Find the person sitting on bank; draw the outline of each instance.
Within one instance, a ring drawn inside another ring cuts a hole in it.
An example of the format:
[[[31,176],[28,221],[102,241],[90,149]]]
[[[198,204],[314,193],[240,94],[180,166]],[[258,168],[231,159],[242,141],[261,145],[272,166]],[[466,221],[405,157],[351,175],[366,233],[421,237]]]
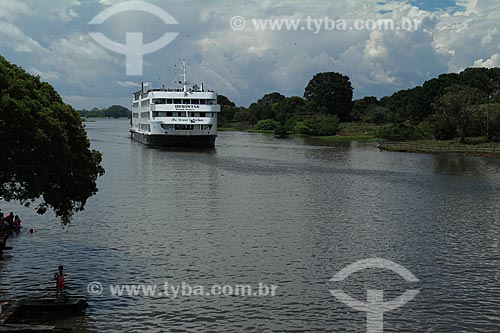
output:
[[[64,284],[64,276],[63,267],[61,264],[58,268],[58,270],[55,274],[54,272],[54,277],[56,280],[56,289],[57,293],[56,294],[58,298],[61,298],[63,296]]]

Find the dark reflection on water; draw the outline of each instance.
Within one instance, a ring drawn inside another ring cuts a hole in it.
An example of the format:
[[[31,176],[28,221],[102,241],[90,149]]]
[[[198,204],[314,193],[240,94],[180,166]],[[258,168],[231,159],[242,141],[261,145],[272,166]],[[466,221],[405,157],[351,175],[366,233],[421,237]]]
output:
[[[385,315],[385,332],[497,332],[500,325],[499,242],[499,217],[500,159],[472,157],[407,154],[379,152],[373,144],[318,144],[301,138],[278,140],[266,135],[221,132],[215,151],[192,151],[149,148],[128,139],[128,122],[103,120],[86,124],[93,147],[103,152],[106,175],[99,180],[100,193],[90,200],[85,211],[77,215],[69,228],[62,228],[52,216],[39,217],[14,205],[3,204],[1,208],[22,213],[26,227],[35,227],[35,235],[22,234],[9,241],[15,250],[0,262],[0,298],[47,295],[53,292],[52,273],[61,262],[67,269],[69,294],[85,295],[88,282],[99,281],[105,284],[185,282],[195,285],[273,283],[279,286],[276,297],[186,297],[175,299],[132,296],[119,298],[87,295],[90,305],[87,316],[57,323],[81,331],[235,331],[312,332],[316,331],[359,332],[366,331],[365,315],[337,302],[328,290],[341,287],[358,299],[366,298],[366,288],[382,288],[389,299],[416,287],[422,291],[412,303]],[[402,264],[421,280],[417,285],[409,284],[393,273],[375,270],[357,273],[341,284],[328,282],[334,274],[349,264],[370,257],[382,257]]]

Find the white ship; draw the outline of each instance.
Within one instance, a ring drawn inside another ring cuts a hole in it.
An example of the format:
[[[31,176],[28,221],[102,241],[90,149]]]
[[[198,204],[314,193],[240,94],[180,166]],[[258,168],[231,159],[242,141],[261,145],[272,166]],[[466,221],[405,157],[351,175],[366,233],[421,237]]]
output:
[[[132,115],[130,132],[132,138],[146,145],[176,147],[190,147],[213,148],[217,135],[217,115],[220,111],[220,107],[217,103],[217,94],[213,91],[205,90],[203,84],[192,84],[186,80],[185,64],[183,61],[183,80],[178,82],[183,87],[178,89],[171,89],[163,87],[158,89],[150,89],[148,84],[143,83],[141,90],[133,94]]]

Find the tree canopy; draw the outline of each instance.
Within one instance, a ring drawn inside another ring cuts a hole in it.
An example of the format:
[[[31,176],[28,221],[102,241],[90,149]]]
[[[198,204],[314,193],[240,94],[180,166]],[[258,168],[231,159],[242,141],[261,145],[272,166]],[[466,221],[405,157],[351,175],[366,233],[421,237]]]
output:
[[[446,93],[439,99],[438,104],[439,111],[438,115],[440,120],[454,130],[458,130],[460,135],[460,142],[464,144],[465,140],[466,131],[471,119],[478,111],[478,106],[484,98],[482,93],[479,89],[467,86],[455,85],[446,89]]]
[[[313,102],[321,109],[325,110],[325,113],[331,115],[337,115],[342,120],[348,120],[352,110],[353,89],[349,77],[335,72],[317,73],[311,80],[305,89],[304,98],[309,101]]]
[[[73,108],[65,104],[51,85],[40,81],[39,77],[31,75],[19,67],[9,63],[6,59],[0,56],[0,198],[7,201],[16,200],[27,206],[39,199],[37,213],[42,214],[51,207],[63,223],[68,223],[74,212],[82,210],[88,199],[98,191],[96,184],[97,177],[105,173],[101,165],[101,153],[90,149],[90,144],[79,116]]]
[[[466,137],[485,137],[489,140],[500,141],[500,68],[469,68],[460,73],[443,74],[411,89],[401,90],[380,99],[372,96],[352,101],[353,90],[349,77],[336,72],[319,73],[312,78],[305,89],[304,98],[295,96],[287,97],[275,92],[266,94],[248,107],[237,107],[224,96],[220,98],[221,107],[220,122],[222,128],[226,125],[235,126],[240,123],[247,128],[265,120],[259,127],[276,127],[279,122],[279,130],[310,135],[331,135],[337,131],[339,121],[354,121],[373,124],[384,124],[377,136],[386,139],[398,140],[417,139],[455,139],[458,135],[463,142]],[[461,100],[464,94],[470,97],[467,101]],[[327,124],[322,126],[321,121]]]

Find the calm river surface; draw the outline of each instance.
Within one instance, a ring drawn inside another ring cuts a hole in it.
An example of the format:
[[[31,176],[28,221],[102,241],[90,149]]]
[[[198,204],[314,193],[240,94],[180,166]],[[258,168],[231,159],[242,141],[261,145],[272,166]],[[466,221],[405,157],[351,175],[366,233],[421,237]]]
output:
[[[365,302],[368,289],[382,289],[387,301],[410,289],[421,290],[416,299],[398,309],[385,313],[385,332],[500,332],[500,159],[457,156],[422,155],[379,152],[373,144],[333,144],[329,146],[302,139],[278,140],[266,135],[231,132],[220,133],[215,152],[189,152],[150,148],[129,140],[127,120],[97,120],[86,125],[93,147],[104,154],[105,175],[99,179],[99,193],[89,201],[84,212],[77,214],[69,228],[63,228],[51,214],[39,217],[30,209],[3,203],[0,208],[20,214],[26,228],[35,227],[35,235],[22,234],[8,241],[13,248],[0,263],[0,299],[53,295],[52,275],[60,263],[66,267],[68,294],[87,296],[90,306],[85,317],[63,321],[57,324],[80,331],[101,332],[145,331],[156,332],[366,332],[366,314],[352,309],[335,299],[328,290],[342,289],[355,298]],[[211,296],[148,297],[142,296],[113,297],[108,285],[142,283],[163,285],[164,282],[205,286],[247,284],[257,287],[260,282],[279,286],[274,297]],[[405,267],[421,281],[411,284],[395,273],[378,269],[369,269],[352,275],[343,282],[330,282],[333,276],[349,264],[372,257],[386,258]],[[95,280],[105,287],[102,295],[88,295],[86,286]]]

